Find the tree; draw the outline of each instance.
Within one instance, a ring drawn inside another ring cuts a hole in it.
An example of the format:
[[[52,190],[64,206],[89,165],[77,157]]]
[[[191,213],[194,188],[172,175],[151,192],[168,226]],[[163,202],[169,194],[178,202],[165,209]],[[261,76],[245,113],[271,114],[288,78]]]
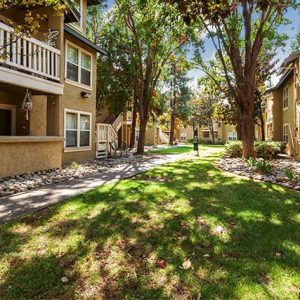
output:
[[[296,34],[294,39],[292,40],[291,45],[291,50],[294,51],[299,51],[300,49],[300,32],[299,30]]]
[[[214,123],[215,118],[214,111],[214,107],[216,103],[216,99],[213,95],[205,94],[201,94],[201,96],[191,101],[192,111],[192,120],[194,125],[196,124],[200,127],[204,126],[209,128],[210,133],[212,137],[212,143],[215,144]]]
[[[170,115],[169,122],[170,125],[169,128],[170,133],[169,140],[170,145],[173,145],[175,134],[176,121],[185,121],[189,118],[190,110],[189,103],[192,97],[192,92],[188,85],[190,78],[187,77],[187,71],[191,69],[191,65],[186,59],[186,58],[181,56],[171,63],[169,68],[165,72],[163,80],[164,83],[163,88],[168,90],[165,93],[165,97],[169,99],[168,104],[169,102],[168,109]]]
[[[199,1],[175,0],[169,0],[173,3],[175,3],[180,13],[188,24],[200,24],[204,26],[208,35],[211,39],[223,67],[228,88],[234,100],[239,112],[241,120],[243,148],[243,156],[246,157],[254,156],[255,102],[256,81],[257,61],[263,45],[266,38],[276,39],[277,31],[279,25],[285,22],[283,17],[289,7],[296,7],[296,0],[284,0],[280,1],[270,0],[242,0],[238,1],[220,0]],[[235,85],[233,85],[229,74],[229,69],[231,69],[235,80]],[[226,55],[229,60],[229,65],[226,59]]]
[[[139,0],[118,0],[116,4],[113,14],[118,18],[124,22],[130,47],[131,60],[133,64],[133,71],[136,96],[135,100],[140,122],[140,130],[137,153],[141,154],[144,153],[145,135],[147,123],[149,118],[150,108],[155,91],[163,70],[167,63],[171,60],[173,55],[182,51],[182,47],[187,43],[187,27],[178,15],[174,7],[168,4],[162,6],[159,0],[151,0],[147,1]]]

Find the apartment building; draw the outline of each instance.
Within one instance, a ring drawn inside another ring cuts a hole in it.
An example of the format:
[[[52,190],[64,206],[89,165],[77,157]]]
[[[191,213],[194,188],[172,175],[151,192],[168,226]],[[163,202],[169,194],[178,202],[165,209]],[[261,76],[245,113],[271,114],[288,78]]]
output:
[[[283,141],[287,144],[286,149],[286,153],[300,159],[299,134],[300,117],[299,98],[299,83],[300,51],[297,51],[288,56],[282,63],[280,72],[281,76],[277,85],[271,89],[268,90],[265,95],[265,114],[264,112],[266,140]]]
[[[73,161],[94,159],[96,154],[95,141],[96,101],[96,64],[97,54],[104,55],[104,51],[86,38],[86,12],[89,5],[95,4],[95,1],[80,0],[69,3],[65,2],[68,8],[67,13],[63,16],[57,15],[52,7],[38,7],[33,10],[47,17],[41,21],[38,33],[31,37],[19,36],[14,31],[15,25],[21,24],[27,8],[18,6],[9,9],[1,14],[0,25],[0,49],[1,53],[0,68],[0,149],[0,177],[8,176],[61,167],[63,163]]]

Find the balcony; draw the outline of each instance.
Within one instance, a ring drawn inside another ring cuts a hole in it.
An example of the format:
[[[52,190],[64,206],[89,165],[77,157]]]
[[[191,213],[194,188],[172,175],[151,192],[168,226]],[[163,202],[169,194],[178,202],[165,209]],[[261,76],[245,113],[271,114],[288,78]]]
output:
[[[0,82],[6,84],[28,88],[44,93],[53,94],[63,94],[63,86],[60,82],[60,58],[61,54],[59,50],[40,41],[34,38],[21,37],[15,34],[13,28],[5,24],[0,22]]]

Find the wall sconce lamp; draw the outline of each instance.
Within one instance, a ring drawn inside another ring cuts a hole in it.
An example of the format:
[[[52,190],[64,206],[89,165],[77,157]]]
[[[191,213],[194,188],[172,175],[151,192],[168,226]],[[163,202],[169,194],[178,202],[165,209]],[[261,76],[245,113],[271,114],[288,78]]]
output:
[[[86,98],[86,99],[91,98],[91,93],[87,92],[81,92],[81,97]]]

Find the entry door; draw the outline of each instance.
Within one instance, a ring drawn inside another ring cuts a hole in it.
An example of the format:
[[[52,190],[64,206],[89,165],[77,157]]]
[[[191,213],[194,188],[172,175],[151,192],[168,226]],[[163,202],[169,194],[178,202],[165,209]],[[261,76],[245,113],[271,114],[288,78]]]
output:
[[[8,136],[12,135],[12,110],[8,109],[0,109],[0,136]]]

